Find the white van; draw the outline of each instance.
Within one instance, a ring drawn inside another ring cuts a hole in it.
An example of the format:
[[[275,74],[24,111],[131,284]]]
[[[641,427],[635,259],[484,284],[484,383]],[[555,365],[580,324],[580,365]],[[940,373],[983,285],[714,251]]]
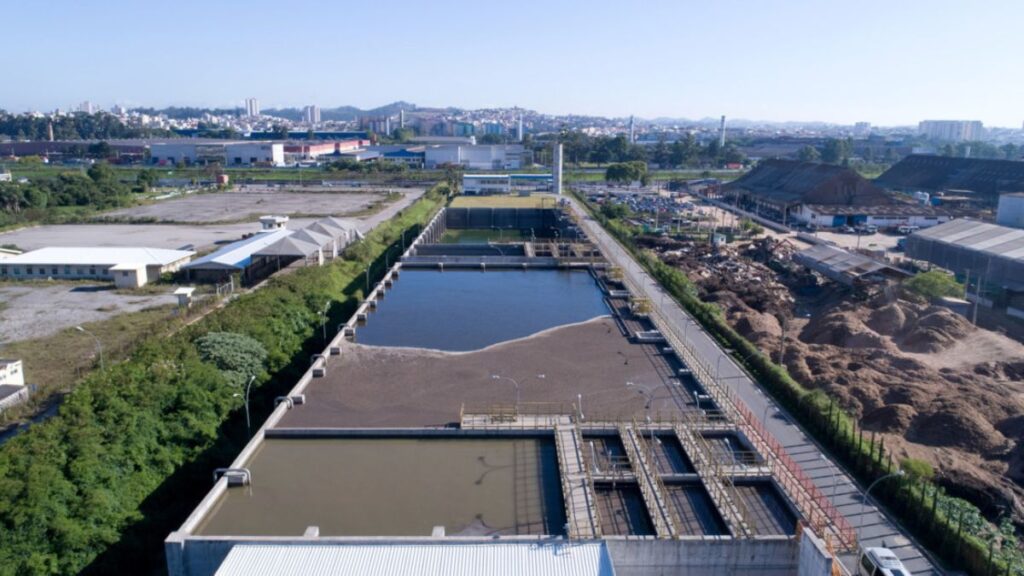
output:
[[[881,547],[863,548],[861,555],[857,573],[860,576],[910,576],[910,574],[899,559],[891,550]]]

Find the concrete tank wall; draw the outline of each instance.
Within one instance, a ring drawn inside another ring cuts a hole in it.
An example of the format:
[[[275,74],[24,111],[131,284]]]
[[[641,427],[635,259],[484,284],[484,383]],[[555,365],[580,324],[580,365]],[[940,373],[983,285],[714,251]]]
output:
[[[792,576],[797,573],[799,564],[798,545],[794,538],[765,538],[748,540],[626,540],[608,539],[607,543],[616,576],[660,576],[666,574],[681,576],[719,576],[723,575]]]
[[[485,229],[498,228],[523,230],[531,228],[539,229],[557,226],[557,217],[554,209],[514,208],[452,208],[448,207],[445,214],[447,228],[456,229]]]

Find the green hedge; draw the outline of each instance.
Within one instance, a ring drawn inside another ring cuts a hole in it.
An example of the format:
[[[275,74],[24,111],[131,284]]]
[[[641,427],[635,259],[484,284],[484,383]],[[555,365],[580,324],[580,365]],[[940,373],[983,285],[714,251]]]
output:
[[[176,527],[210,487],[210,468],[229,463],[247,439],[235,386],[228,375],[202,360],[194,343],[209,332],[237,333],[257,341],[266,351],[267,373],[261,375],[252,395],[254,426],[270,412],[273,396],[289,389],[308,364],[310,353],[323,349],[318,311],[331,301],[330,333],[351,313],[363,295],[367,268],[374,277],[384,274],[383,253],[388,250],[392,259],[398,255],[403,230],[410,241],[441,205],[441,195],[433,191],[346,251],[345,258],[322,267],[303,268],[274,278],[262,289],[245,295],[174,336],[143,342],[129,360],[88,375],[66,398],[58,414],[18,435],[0,448],[0,575],[72,574],[81,572],[138,574],[158,569],[162,563],[160,541]]]
[[[856,420],[844,412],[822,391],[806,389],[792,377],[784,367],[777,364],[731,327],[717,305],[702,301],[695,286],[682,271],[664,263],[654,253],[639,249],[634,241],[636,230],[621,221],[609,219],[577,194],[577,198],[588,210],[721,345],[733,350],[733,354],[777,401],[784,406],[865,485],[899,468],[882,442],[857,427]],[[945,496],[937,486],[923,478],[904,478],[883,481],[872,492],[873,498],[882,502],[925,545],[951,566],[975,574],[1024,574],[1024,564],[1011,533],[984,520],[976,508],[965,501]]]

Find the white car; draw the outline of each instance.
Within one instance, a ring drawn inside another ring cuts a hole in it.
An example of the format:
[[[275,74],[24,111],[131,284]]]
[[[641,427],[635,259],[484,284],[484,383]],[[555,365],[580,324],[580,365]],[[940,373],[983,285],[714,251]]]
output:
[[[910,572],[906,569],[898,558],[891,550],[881,547],[873,547],[863,549],[861,555],[857,573],[860,576],[909,576]]]

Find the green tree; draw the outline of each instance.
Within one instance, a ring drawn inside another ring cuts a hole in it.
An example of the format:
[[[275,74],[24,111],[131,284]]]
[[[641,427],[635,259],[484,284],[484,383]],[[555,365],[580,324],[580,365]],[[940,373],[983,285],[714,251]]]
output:
[[[646,163],[639,161],[614,163],[608,166],[606,170],[605,177],[606,181],[626,184],[638,181],[645,185],[648,176]]]
[[[281,140],[287,140],[289,137],[289,130],[287,126],[282,124],[275,124],[272,128],[272,135],[274,139]]]
[[[964,293],[964,286],[956,281],[955,277],[942,271],[934,270],[926,272],[921,272],[903,283],[903,289],[923,297],[929,300],[933,300],[944,297],[962,297]]]
[[[155,186],[158,181],[159,177],[155,169],[144,169],[139,171],[136,180],[137,184],[145,191],[154,186]]]
[[[821,155],[815,147],[808,145],[806,145],[799,150],[798,155],[798,160],[806,162],[817,162],[821,160]]]
[[[852,141],[848,139],[844,139],[829,138],[825,142],[821,156],[823,162],[831,164],[846,164],[852,152]]]
[[[105,162],[96,162],[88,169],[87,174],[93,181],[97,183],[110,182],[115,180],[115,174],[113,169]]]
[[[267,356],[267,351],[260,342],[246,335],[232,332],[211,332],[195,340],[195,345],[201,359],[206,362],[213,364],[225,377],[231,383],[237,385],[245,384],[251,376],[260,375],[263,371]]]
[[[99,159],[106,159],[112,157],[114,154],[113,148],[105,141],[101,141],[88,146],[88,156]]]
[[[1008,143],[1001,146],[1000,149],[1003,155],[1004,159],[1009,160],[1017,160],[1019,157],[1021,152],[1020,147],[1012,143]]]

